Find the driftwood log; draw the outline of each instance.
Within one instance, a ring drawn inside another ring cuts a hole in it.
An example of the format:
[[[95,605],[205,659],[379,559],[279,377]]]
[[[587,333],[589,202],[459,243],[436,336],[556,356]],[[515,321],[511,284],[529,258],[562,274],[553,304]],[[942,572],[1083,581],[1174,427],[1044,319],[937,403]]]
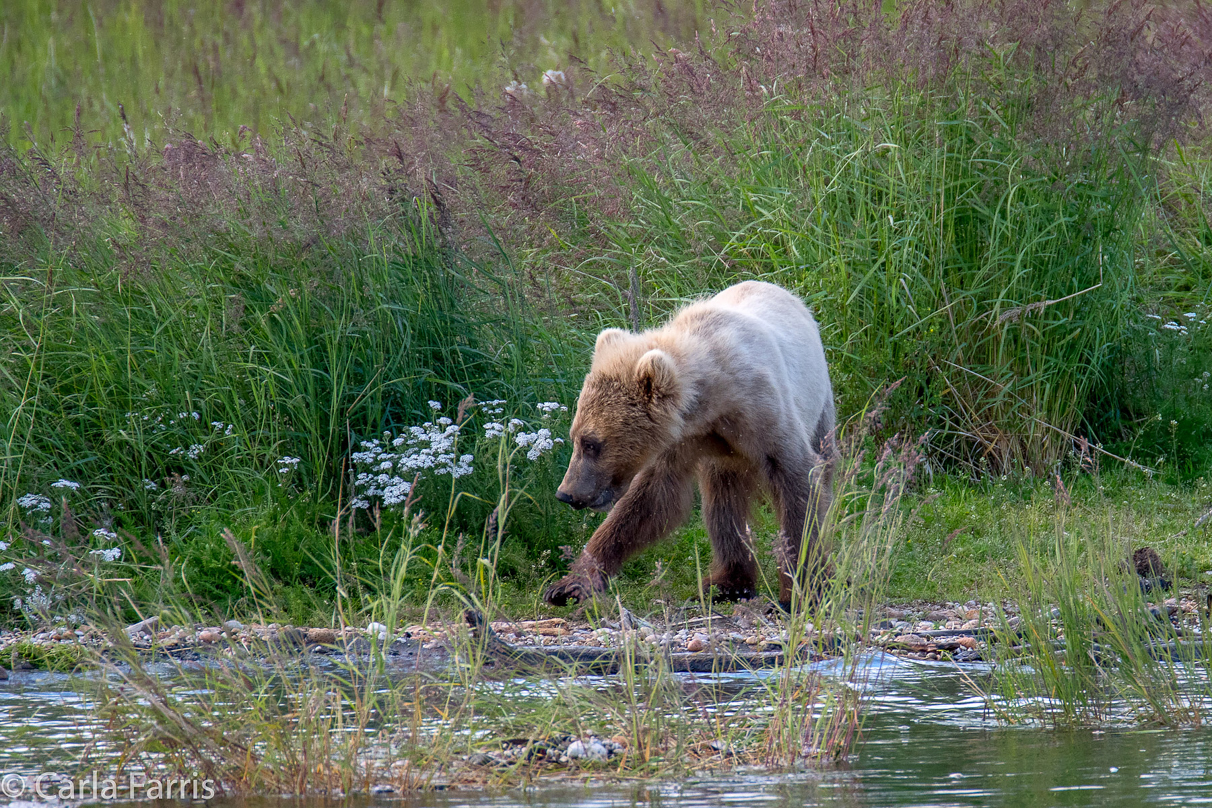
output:
[[[500,638],[480,612],[468,609],[465,618],[475,638],[482,642],[488,659],[501,665],[539,673],[553,673],[561,675],[607,675],[617,673],[626,666],[638,667],[654,664],[659,657],[673,672],[715,673],[744,671],[776,667],[789,660],[796,662],[808,661],[814,658],[808,646],[793,651],[737,652],[720,649],[695,653],[639,650],[635,647],[605,648],[574,646],[525,647],[514,645]]]

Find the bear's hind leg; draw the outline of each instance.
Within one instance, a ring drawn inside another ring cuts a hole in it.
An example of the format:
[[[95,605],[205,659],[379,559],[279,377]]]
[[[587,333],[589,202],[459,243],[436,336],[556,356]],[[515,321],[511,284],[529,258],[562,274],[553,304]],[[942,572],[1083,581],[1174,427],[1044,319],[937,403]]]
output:
[[[809,450],[803,462],[784,465],[771,461],[768,473],[772,496],[780,521],[779,545],[776,550],[780,564],[780,605],[786,610],[790,610],[797,579],[801,587],[801,596],[809,600],[816,598],[827,574],[826,552],[819,539],[820,525],[830,505],[832,467],[823,457]]]
[[[747,522],[757,476],[756,470],[708,461],[700,467],[699,476],[704,520],[713,550],[712,576],[702,583],[705,592],[715,587],[717,600],[732,601],[751,598],[756,594],[757,566]]]

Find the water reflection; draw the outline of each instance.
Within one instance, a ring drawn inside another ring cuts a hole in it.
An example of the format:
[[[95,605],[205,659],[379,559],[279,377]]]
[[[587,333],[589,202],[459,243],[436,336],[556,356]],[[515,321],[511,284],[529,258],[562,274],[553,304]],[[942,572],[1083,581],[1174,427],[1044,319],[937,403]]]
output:
[[[343,806],[395,805],[404,808],[454,808],[458,806],[583,806],[679,806],[955,806],[964,805],[1069,806],[1168,804],[1212,804],[1212,732],[1202,729],[1055,731],[1029,727],[999,727],[953,666],[940,663],[916,663],[875,654],[865,662],[870,709],[862,749],[847,766],[826,771],[784,774],[746,773],[643,785],[620,784],[588,779],[496,793],[456,791],[342,802]],[[71,770],[92,741],[97,725],[87,679],[59,674],[23,673],[0,685],[0,773]],[[743,675],[716,676],[712,684],[735,710],[754,678]],[[223,808],[286,808],[286,800],[212,800]],[[547,691],[550,683],[516,680],[495,686],[525,688],[534,696]],[[290,800],[292,808],[325,808],[325,801],[309,800],[305,806]],[[95,766],[102,764],[106,753],[104,748],[91,750]],[[983,669],[968,667],[964,672],[979,679]],[[700,687],[701,675],[685,684]]]

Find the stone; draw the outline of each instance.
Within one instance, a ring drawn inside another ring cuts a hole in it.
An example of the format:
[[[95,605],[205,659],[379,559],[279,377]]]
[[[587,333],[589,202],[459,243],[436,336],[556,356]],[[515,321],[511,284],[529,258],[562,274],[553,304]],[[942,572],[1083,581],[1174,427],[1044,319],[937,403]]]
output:
[[[330,628],[319,628],[311,628],[306,631],[306,639],[308,643],[317,644],[334,644],[337,639],[336,631]]]
[[[242,631],[245,627],[240,621],[232,619],[234,620],[229,620],[223,623],[223,628],[229,631],[236,632]]]
[[[687,650],[694,653],[700,652],[704,649],[705,645],[697,636],[688,642],[686,646]]]
[[[199,642],[208,643],[208,644],[218,642],[220,638],[218,634],[214,631],[209,629],[204,630],[199,632],[198,637]]]
[[[574,760],[580,759],[585,757],[587,753],[586,745],[579,740],[571,742],[565,752],[565,754],[569,759]]]
[[[592,762],[604,762],[609,758],[609,753],[606,747],[599,741],[593,739],[586,747],[586,759]]]
[[[150,632],[159,623],[159,615],[154,615],[129,626],[125,630],[128,636],[132,636]]]
[[[387,627],[383,624],[378,622],[371,622],[366,627],[365,631],[368,636],[376,636],[381,640],[386,640],[388,631]]]
[[[893,642],[914,651],[925,650],[929,643],[925,638],[915,634],[903,634],[894,638]]]

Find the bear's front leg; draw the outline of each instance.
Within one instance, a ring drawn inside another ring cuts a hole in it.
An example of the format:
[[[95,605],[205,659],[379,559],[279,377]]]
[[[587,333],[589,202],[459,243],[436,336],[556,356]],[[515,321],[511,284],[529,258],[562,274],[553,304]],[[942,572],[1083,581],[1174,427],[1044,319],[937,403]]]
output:
[[[605,590],[609,578],[617,573],[628,558],[662,538],[683,522],[689,514],[693,503],[693,489],[689,469],[671,459],[658,462],[638,474],[630,487],[595,532],[567,576],[551,585],[544,593],[544,600],[552,605],[563,606],[570,600],[582,602]]]

